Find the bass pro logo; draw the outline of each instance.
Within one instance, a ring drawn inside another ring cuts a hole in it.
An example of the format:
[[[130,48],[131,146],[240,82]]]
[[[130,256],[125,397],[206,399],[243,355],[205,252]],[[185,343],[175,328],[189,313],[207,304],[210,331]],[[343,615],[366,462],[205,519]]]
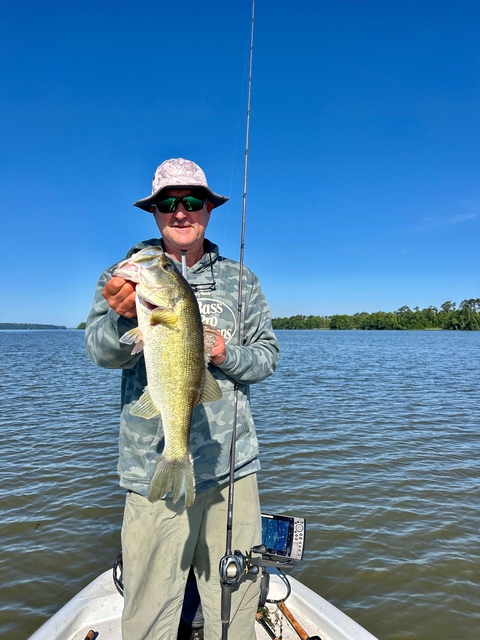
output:
[[[220,332],[225,342],[228,343],[236,332],[237,324],[236,317],[232,309],[226,303],[210,298],[200,298],[198,301],[202,322],[215,328]]]

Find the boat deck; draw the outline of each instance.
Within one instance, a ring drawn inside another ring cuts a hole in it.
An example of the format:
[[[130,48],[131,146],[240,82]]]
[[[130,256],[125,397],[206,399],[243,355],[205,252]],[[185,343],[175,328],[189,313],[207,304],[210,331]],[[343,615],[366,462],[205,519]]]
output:
[[[30,640],[85,640],[91,630],[95,633],[88,638],[96,640],[121,640],[121,631],[120,624],[123,601],[114,584],[111,570],[102,574],[80,592],[31,636]],[[339,610],[295,579],[289,576],[292,592],[286,601],[286,605],[308,636],[317,636],[322,640],[377,640],[372,635]],[[302,636],[291,625],[280,610],[277,604],[268,604],[267,620],[273,628],[270,633],[259,623],[255,624],[257,640],[269,640],[274,637],[283,640],[299,640]],[[277,600],[285,598],[288,590],[278,572],[271,572],[268,599]]]

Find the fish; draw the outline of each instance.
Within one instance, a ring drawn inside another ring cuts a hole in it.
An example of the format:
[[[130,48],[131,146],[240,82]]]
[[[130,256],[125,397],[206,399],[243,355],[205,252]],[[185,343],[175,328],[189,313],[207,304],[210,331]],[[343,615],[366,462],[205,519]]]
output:
[[[194,292],[173,261],[160,247],[150,245],[117,264],[112,274],[136,283],[136,307],[138,326],[126,332],[120,339],[122,343],[134,345],[132,355],[143,351],[147,377],[147,386],[140,397],[130,410],[130,414],[149,419],[160,415],[164,434],[164,449],[157,462],[149,486],[147,497],[152,503],[171,492],[174,503],[178,501],[184,488],[185,496],[185,506],[191,506],[195,499],[195,480],[193,458],[189,448],[189,440],[193,409],[198,404],[221,399],[222,393],[218,383],[207,368],[208,361],[204,343],[204,332],[199,307]]]

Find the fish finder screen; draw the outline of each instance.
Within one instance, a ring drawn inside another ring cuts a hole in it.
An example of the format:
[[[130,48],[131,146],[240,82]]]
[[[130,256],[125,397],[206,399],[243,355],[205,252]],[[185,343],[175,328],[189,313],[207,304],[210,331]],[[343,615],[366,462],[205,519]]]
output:
[[[291,552],[291,542],[292,538],[291,525],[288,519],[270,518],[262,517],[262,538],[263,544],[267,547],[268,553],[285,556],[289,556]]]

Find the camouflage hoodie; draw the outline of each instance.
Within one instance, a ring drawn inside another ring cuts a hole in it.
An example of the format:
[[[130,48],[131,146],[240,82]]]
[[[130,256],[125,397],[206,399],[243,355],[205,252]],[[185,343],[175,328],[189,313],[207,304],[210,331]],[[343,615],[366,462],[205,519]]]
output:
[[[205,239],[205,253],[199,262],[188,269],[188,280],[194,289],[198,300],[203,322],[212,325],[221,332],[227,345],[227,359],[219,366],[208,365],[224,393],[221,400],[199,405],[194,409],[190,439],[190,447],[194,460],[197,491],[202,491],[228,479],[230,449],[234,407],[234,382],[238,382],[237,431],[235,477],[242,477],[259,469],[258,444],[250,408],[250,384],[262,381],[273,373],[277,365],[279,354],[279,347],[272,329],[270,311],[256,276],[247,268],[243,269],[241,347],[238,341],[238,293],[239,263],[220,256],[218,247]],[[143,354],[131,355],[131,346],[120,343],[119,338],[137,323],[136,319],[127,319],[118,315],[108,305],[101,292],[116,265],[101,274],[85,332],[87,353],[93,362],[102,367],[122,370],[121,406],[118,471],[121,486],[146,496],[150,479],[164,443],[162,425],[158,417],[146,419],[130,415],[130,409],[140,396],[147,383]],[[127,257],[147,246],[163,245],[161,240],[153,239],[139,243],[130,250]]]

